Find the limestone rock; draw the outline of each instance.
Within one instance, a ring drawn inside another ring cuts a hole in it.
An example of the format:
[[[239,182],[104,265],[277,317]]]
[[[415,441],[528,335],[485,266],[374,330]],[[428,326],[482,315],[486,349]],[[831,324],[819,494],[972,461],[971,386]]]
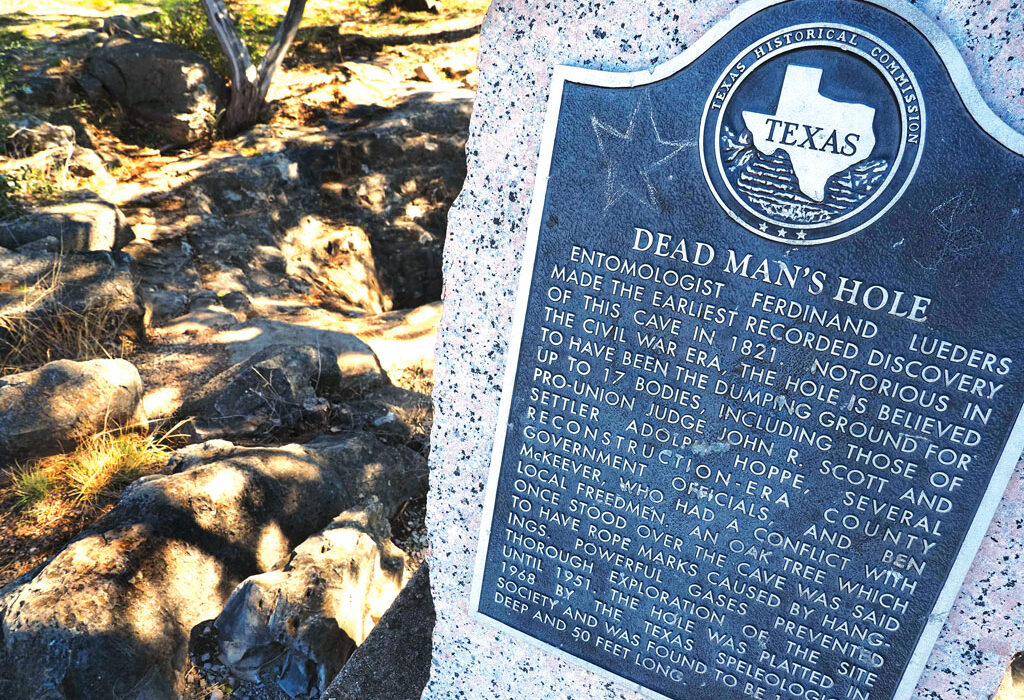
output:
[[[429,677],[432,648],[431,636],[435,620],[428,569],[425,563],[417,571],[363,643],[358,647],[340,672],[331,683],[321,700],[376,700],[383,697],[389,700],[419,700]]]
[[[426,467],[421,457],[411,451],[385,446],[365,434],[324,439],[302,446],[246,448],[219,441],[185,448],[170,459],[168,473],[142,478],[128,487],[117,506],[32,576],[0,591],[0,622],[4,643],[0,647],[0,696],[7,700],[72,699],[117,697],[123,700],[160,700],[177,697],[182,688],[189,633],[198,623],[218,616],[232,590],[247,577],[270,570],[304,540],[329,524],[336,515],[377,494],[386,513],[391,514],[401,502],[426,491]]]
[[[69,172],[78,177],[87,178],[99,178],[109,183],[113,182],[108,173],[103,160],[95,150],[75,146],[68,166]]]
[[[138,371],[131,363],[120,359],[104,360],[81,362],[62,360],[50,363],[34,371],[15,374],[0,378],[0,466],[8,465],[17,459],[57,453],[72,446],[76,439],[108,429],[144,424],[146,418],[142,406],[143,389]]]
[[[339,357],[330,347],[280,344],[266,347],[215,377],[195,400],[187,402],[180,411],[181,416],[195,416],[191,429],[202,439],[227,436],[240,437],[253,437],[298,430],[303,426],[326,420],[328,407],[324,397],[342,397],[346,392],[384,382],[382,372],[364,373],[361,367],[356,367],[356,374],[350,373],[350,367],[339,362]]]
[[[259,682],[262,671],[271,671],[279,687],[291,698],[318,696],[343,665],[355,646],[362,643],[403,587],[404,554],[390,542],[391,532],[386,513],[380,502],[373,498],[368,504],[349,509],[333,520],[329,526],[297,547],[282,569],[250,577],[237,588],[212,626],[223,662],[235,676]]]
[[[307,216],[299,225],[288,232],[282,244],[281,251],[287,261],[287,273],[321,287],[347,302],[370,313],[380,313],[391,309],[391,299],[384,296],[379,283],[372,247],[365,231],[358,226],[350,225],[339,228],[331,228],[315,217]]]
[[[133,240],[134,235],[123,214],[117,206],[89,193],[77,200],[37,208],[30,213],[11,221],[0,223],[0,246],[12,249],[52,236],[59,240],[63,252],[100,251],[117,250]],[[102,163],[85,164],[89,167],[103,168]],[[78,150],[96,157],[94,152],[83,149]]]
[[[75,143],[75,131],[72,127],[64,125],[57,125],[34,118],[29,117],[12,124],[13,130],[7,138],[7,151],[15,157],[25,157],[48,149],[65,149],[73,147]]]
[[[129,36],[112,38],[89,57],[79,82],[91,98],[106,96],[122,106],[130,119],[150,128],[177,145],[187,145],[210,135],[218,114],[226,105],[227,95],[223,80],[202,56],[175,45],[146,38]]]
[[[463,90],[426,90],[410,97],[402,105],[374,119],[370,124],[340,134],[328,154],[299,153],[303,167],[320,180],[321,197],[338,220],[358,223],[369,239],[382,294],[390,301],[390,308],[407,308],[438,300],[441,294],[441,253],[445,238],[447,206],[437,205],[453,201],[465,177],[465,137],[472,109],[473,93]]]

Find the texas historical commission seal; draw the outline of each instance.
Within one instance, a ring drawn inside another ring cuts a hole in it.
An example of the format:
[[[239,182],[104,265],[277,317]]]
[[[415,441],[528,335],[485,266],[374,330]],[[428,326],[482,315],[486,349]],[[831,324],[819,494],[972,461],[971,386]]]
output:
[[[835,24],[810,24],[790,27],[771,34],[744,50],[721,75],[706,103],[701,129],[701,154],[704,173],[718,201],[734,220],[759,236],[790,244],[807,245],[839,240],[876,222],[908,187],[919,161],[925,134],[925,111],[920,89],[908,64],[892,48],[862,30]]]

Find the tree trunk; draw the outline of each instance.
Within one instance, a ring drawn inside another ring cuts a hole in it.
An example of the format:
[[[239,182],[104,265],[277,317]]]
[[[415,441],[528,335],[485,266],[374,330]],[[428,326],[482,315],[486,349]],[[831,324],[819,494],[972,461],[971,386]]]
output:
[[[229,105],[223,117],[222,126],[223,132],[228,136],[232,136],[254,125],[260,121],[267,105],[264,95],[261,95],[257,85],[249,82],[243,82],[236,88],[232,82]]]
[[[222,125],[225,133],[230,136],[255,124],[259,121],[267,105],[266,99],[274,74],[280,66],[298,31],[307,0],[290,0],[288,9],[263,60],[258,68],[253,64],[250,53],[238,33],[223,0],[201,0],[211,26],[228,61],[230,82],[230,101]]]

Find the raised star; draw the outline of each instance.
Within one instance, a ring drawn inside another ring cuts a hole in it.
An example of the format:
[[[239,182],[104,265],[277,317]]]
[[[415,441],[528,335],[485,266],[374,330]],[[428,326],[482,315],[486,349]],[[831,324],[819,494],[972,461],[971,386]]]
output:
[[[650,172],[675,157],[683,148],[694,145],[694,141],[672,141],[663,137],[655,120],[649,95],[645,93],[636,105],[625,129],[621,131],[593,116],[591,121],[601,152],[608,167],[606,191],[606,210],[628,195],[640,202],[656,210],[660,210],[657,191],[650,179]]]
[[[806,239],[806,231],[801,230],[797,230],[796,233],[798,240],[802,240]]]
[[[768,231],[768,227],[767,223],[763,222],[759,225],[760,232],[766,232]]]
[[[787,234],[787,230],[783,228],[779,228],[777,232],[780,238],[785,238]]]

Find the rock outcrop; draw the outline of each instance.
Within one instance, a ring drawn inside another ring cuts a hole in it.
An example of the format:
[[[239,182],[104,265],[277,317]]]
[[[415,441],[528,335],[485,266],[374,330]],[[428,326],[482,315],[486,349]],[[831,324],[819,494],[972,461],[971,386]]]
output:
[[[142,425],[146,419],[142,406],[143,386],[137,369],[124,359],[80,361],[61,360],[47,364],[37,370],[0,377],[0,466],[8,466],[16,460],[53,454],[72,447],[76,440],[109,429]]]
[[[355,395],[387,381],[372,351],[363,344],[364,352],[339,354],[332,347],[276,344],[266,347],[212,379],[196,399],[185,403],[178,413],[184,417],[193,417],[190,428],[200,440],[216,437],[257,437],[297,431],[304,425],[325,424],[330,406],[327,399]]]
[[[356,650],[322,696],[320,700],[420,700],[429,676],[432,648],[431,637],[435,620],[428,569],[425,563],[418,570],[366,639]]]
[[[232,594],[222,613],[205,630],[218,650],[220,660],[234,676],[257,682],[268,676],[291,698],[317,698],[340,670],[356,645],[362,644],[403,587],[405,555],[390,542],[391,529],[382,504],[374,498],[368,503],[345,511],[326,528],[300,545],[282,568],[246,579]]]
[[[23,157],[35,154],[42,151],[53,149],[69,149],[74,148],[76,141],[76,135],[73,127],[66,125],[57,125],[31,117],[18,120],[11,125],[12,129],[6,140],[7,152],[15,157]]]
[[[233,589],[246,578],[275,568],[305,539],[329,524],[336,515],[377,495],[385,513],[392,514],[402,502],[425,492],[427,473],[423,459],[411,450],[386,446],[364,433],[281,447],[247,448],[216,440],[182,449],[171,458],[166,473],[138,479],[125,492],[116,507],[40,569],[0,591],[0,696],[8,700],[66,700],[115,696],[124,700],[159,700],[177,698],[183,683],[189,633],[196,625],[219,615]]]
[[[131,16],[123,15],[114,15],[105,18],[102,23],[101,30],[110,37],[141,37],[145,36],[145,29],[137,19]]]
[[[287,261],[287,274],[320,287],[343,300],[370,313],[380,313],[391,309],[392,300],[381,291],[371,243],[364,229],[353,225],[332,229],[314,216],[307,216],[287,233],[281,245],[281,250]]]
[[[131,120],[149,128],[176,145],[187,145],[211,135],[218,115],[227,102],[227,93],[223,80],[205,58],[193,52],[169,43],[131,36],[121,36],[110,39],[87,59],[79,84],[92,99],[106,97],[121,105]]]
[[[134,239],[134,235],[123,214],[117,206],[87,192],[78,199],[58,204],[44,206],[16,219],[0,223],[0,245],[13,250],[52,236],[58,243],[57,249],[64,252],[99,251],[109,251],[118,250]]]

